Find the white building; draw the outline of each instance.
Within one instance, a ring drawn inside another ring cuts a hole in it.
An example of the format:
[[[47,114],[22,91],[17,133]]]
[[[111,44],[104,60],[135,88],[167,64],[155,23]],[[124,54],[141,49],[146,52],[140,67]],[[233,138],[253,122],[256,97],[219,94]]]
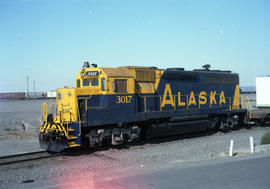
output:
[[[270,76],[266,77],[256,77],[256,97],[257,107],[270,107]]]
[[[47,92],[47,98],[56,98],[56,90],[52,90],[52,91]]]

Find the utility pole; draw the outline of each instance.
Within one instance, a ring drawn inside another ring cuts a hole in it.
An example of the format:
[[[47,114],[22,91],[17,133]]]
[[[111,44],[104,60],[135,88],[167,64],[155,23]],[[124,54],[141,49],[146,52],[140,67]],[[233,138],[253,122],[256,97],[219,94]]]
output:
[[[34,81],[34,94],[35,92],[35,79]]]
[[[29,82],[28,84],[29,78],[27,74],[27,98],[29,95]]]

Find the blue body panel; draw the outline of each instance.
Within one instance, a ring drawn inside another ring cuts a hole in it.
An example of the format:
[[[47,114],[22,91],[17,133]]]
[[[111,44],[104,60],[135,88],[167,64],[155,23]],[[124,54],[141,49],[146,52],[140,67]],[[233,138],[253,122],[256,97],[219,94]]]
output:
[[[189,73],[196,74],[193,80],[178,79],[179,72],[167,72],[165,71],[159,83],[157,90],[155,94],[126,94],[104,95],[93,95],[88,99],[87,108],[87,118],[85,126],[94,126],[125,123],[130,122],[139,122],[153,119],[166,118],[176,116],[182,116],[206,114],[227,114],[246,111],[242,109],[238,110],[230,110],[235,92],[236,86],[239,82],[238,75],[226,73],[222,74],[229,78],[232,77],[236,78],[236,82],[228,82],[218,83],[215,81],[206,81],[206,77],[210,73],[196,72],[180,72],[183,73]],[[171,92],[174,97],[175,107],[169,104],[167,104],[161,108],[161,102],[163,98],[166,84],[170,85]],[[185,102],[187,105],[187,97],[189,100],[191,91],[195,94],[195,99],[196,105],[192,104],[189,106],[178,106],[178,92],[181,92],[181,102]],[[204,90],[207,94],[207,103],[205,104],[198,105],[199,99],[199,93]],[[215,97],[216,103],[210,104],[210,96],[211,91],[216,93]],[[223,90],[226,102],[227,103],[219,103],[220,99],[220,95]],[[127,103],[119,103],[119,98],[123,98],[125,102],[125,98],[130,98]],[[77,96],[80,97],[88,97],[86,96]],[[174,73],[175,77],[171,77]],[[223,73],[217,73],[220,75]],[[216,75],[211,73],[212,75]]]

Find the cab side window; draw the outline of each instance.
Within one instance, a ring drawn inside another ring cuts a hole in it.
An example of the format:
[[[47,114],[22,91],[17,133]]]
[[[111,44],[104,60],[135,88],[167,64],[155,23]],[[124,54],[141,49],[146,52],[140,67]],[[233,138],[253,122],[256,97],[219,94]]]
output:
[[[91,86],[98,86],[99,84],[98,79],[91,79]]]
[[[105,79],[106,78],[101,78],[101,90],[104,91],[105,91],[106,86]]]
[[[127,80],[125,79],[115,79],[115,80],[113,84],[113,88],[114,92],[123,93],[127,93]]]
[[[88,79],[84,79],[83,82],[83,86],[89,86],[89,80]]]
[[[77,82],[77,88],[80,88],[80,79],[78,79]]]

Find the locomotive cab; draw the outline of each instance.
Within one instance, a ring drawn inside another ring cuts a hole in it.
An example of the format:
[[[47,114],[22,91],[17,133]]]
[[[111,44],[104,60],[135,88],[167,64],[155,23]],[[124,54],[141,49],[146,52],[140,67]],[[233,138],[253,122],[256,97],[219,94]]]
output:
[[[116,70],[112,68],[100,68],[95,65],[91,67],[86,61],[83,67],[77,75],[75,80],[76,86],[75,88],[68,88],[68,87],[57,89],[57,95],[56,104],[43,104],[40,131],[40,141],[41,147],[47,149],[48,151],[59,152],[68,147],[75,147],[81,145],[81,136],[82,130],[87,130],[87,127],[103,124],[100,120],[110,121],[108,111],[109,108],[116,113],[119,109],[119,106],[110,105],[113,98],[119,98],[112,101],[118,101],[122,106],[122,110],[127,110],[123,112],[123,117],[134,112],[135,108],[131,100],[131,96],[121,97],[118,95],[123,95],[134,94],[134,78],[127,68],[120,68],[120,70]]]

